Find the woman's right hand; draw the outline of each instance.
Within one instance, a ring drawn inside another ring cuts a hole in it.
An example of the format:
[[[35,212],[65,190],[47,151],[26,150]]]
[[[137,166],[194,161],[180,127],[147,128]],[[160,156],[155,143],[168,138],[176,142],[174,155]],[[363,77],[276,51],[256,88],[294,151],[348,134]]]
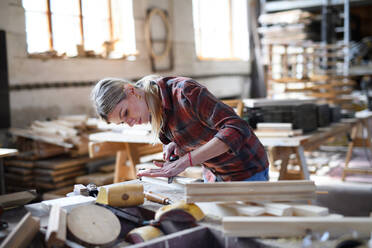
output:
[[[169,161],[172,154],[179,156],[179,157],[183,155],[183,153],[182,151],[175,142],[170,142],[169,144],[165,145],[164,144],[163,151],[163,157],[165,161]]]

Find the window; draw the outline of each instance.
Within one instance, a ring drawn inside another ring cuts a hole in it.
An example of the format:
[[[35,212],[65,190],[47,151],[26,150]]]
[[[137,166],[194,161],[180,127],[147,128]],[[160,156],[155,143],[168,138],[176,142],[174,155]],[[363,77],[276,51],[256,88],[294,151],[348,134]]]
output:
[[[37,53],[54,52],[58,55],[77,56],[100,56],[112,58],[121,58],[136,54],[134,24],[132,0],[23,0],[23,6],[25,10],[27,43],[27,50],[29,54]]]
[[[247,0],[193,0],[193,13],[195,36],[196,52],[199,59],[218,59],[241,60],[248,60],[249,56],[248,31]]]

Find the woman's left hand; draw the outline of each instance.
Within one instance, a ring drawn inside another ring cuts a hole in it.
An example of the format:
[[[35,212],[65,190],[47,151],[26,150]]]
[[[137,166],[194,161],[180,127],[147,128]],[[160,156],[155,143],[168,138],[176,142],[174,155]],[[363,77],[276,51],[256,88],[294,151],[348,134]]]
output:
[[[154,164],[159,167],[161,168],[157,169],[151,169],[144,171],[138,172],[137,176],[142,177],[140,176],[159,177],[172,177],[177,175],[183,171],[189,166],[189,162],[187,158],[187,156],[183,156],[178,159],[178,160],[171,162],[170,161],[164,162],[158,162],[154,161]]]

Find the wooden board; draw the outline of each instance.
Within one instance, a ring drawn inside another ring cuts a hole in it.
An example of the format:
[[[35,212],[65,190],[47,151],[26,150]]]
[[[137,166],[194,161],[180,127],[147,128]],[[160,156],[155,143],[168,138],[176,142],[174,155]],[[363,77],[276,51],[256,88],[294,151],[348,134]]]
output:
[[[78,165],[71,167],[69,167],[61,169],[56,170],[44,169],[35,169],[33,170],[35,175],[41,175],[52,176],[54,177],[69,173],[77,171],[80,171],[86,168],[85,164],[80,164],[82,165]]]
[[[35,184],[37,188],[48,189],[55,189],[65,187],[71,185],[73,185],[75,181],[75,179],[70,179],[68,180],[56,183],[49,183],[37,181],[36,180]]]
[[[5,160],[4,162],[4,166],[11,167],[11,166],[25,168],[33,168],[34,166],[35,161],[34,163],[34,161],[20,160]]]
[[[76,171],[69,173],[63,174],[56,176],[39,176],[35,177],[35,180],[38,181],[54,183],[58,183],[69,179],[74,179],[74,181],[76,177],[86,174],[86,171],[84,170],[79,170],[81,171]]]
[[[9,166],[5,168],[5,172],[9,172],[15,174],[19,174],[24,176],[31,175],[33,172],[33,170],[29,168],[15,167],[9,167]]]
[[[0,198],[0,206],[4,208],[19,206],[24,205],[28,203],[37,197],[37,195],[36,190],[28,190],[30,191],[18,192],[9,194],[1,195]]]
[[[94,174],[89,174],[84,176],[80,176],[75,179],[75,183],[79,184],[83,184],[86,185],[90,183],[93,183],[99,186],[110,184],[114,183],[113,182],[114,177],[114,173],[92,173]]]
[[[82,156],[84,157],[72,158],[64,158],[66,157],[61,158],[57,158],[45,160],[36,161],[35,163],[35,167],[37,168],[41,168],[53,170],[62,169],[77,166],[94,160],[89,158],[90,157]]]
[[[315,195],[316,188],[314,182],[305,180],[299,180],[287,181],[281,180],[283,181],[271,182],[230,182],[208,183],[189,183],[185,185],[185,195],[187,203],[196,202],[221,201],[225,202],[228,201],[255,201],[259,200],[280,201],[286,201],[312,199]]]
[[[16,155],[18,152],[18,150],[17,149],[1,148],[0,149],[0,158],[12,156]]]
[[[232,217],[227,217],[223,218],[223,227],[225,235],[229,236],[244,237],[284,237],[291,238],[301,236],[305,236],[309,230],[316,233],[321,233],[328,232],[333,239],[344,235],[349,235],[351,234],[350,230],[356,231],[359,238],[369,238],[372,227],[372,218],[366,217],[352,217],[336,218],[314,217],[268,217],[264,216],[256,217],[249,217],[236,216]]]
[[[40,224],[40,220],[31,216],[31,213],[27,213],[11,232],[2,243],[1,242],[0,248],[19,248],[28,247],[33,238],[37,233],[39,230]]]
[[[45,236],[45,240],[47,244],[48,247],[64,247],[64,243],[66,242],[66,226],[67,212],[58,205],[53,205],[51,209],[48,222],[47,231]]]

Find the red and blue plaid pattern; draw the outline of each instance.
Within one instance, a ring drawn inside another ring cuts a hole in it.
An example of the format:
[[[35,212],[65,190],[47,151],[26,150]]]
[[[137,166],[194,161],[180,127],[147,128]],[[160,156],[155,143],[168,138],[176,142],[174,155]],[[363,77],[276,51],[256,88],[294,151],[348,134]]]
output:
[[[263,146],[253,132],[248,123],[239,117],[232,108],[222,102],[209,92],[206,88],[190,78],[180,77],[165,77],[156,82],[160,89],[160,95],[162,100],[164,124],[159,135],[160,140],[165,144],[173,141],[182,149],[186,152],[191,151],[206,143],[214,137],[218,138],[230,147],[229,151],[216,157],[202,163],[225,181],[240,181],[248,178],[257,173],[262,171],[267,168],[269,164],[266,153]]]

